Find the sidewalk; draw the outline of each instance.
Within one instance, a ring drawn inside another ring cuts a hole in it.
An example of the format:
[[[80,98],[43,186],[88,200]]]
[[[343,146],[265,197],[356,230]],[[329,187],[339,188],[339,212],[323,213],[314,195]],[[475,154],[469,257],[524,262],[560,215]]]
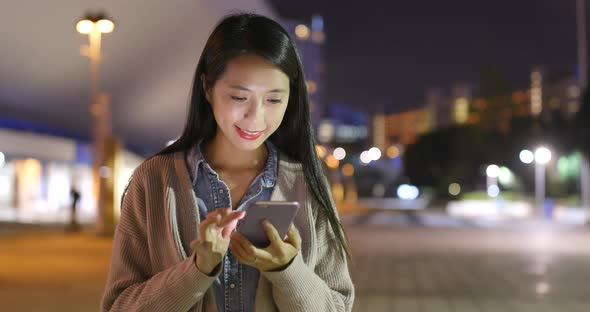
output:
[[[101,294],[105,283],[110,259],[111,245],[111,239],[100,238],[93,233],[86,232],[73,234],[68,234],[56,227],[40,226],[27,226],[15,225],[10,229],[6,229],[6,224],[2,224],[3,230],[0,234],[0,311],[45,311],[49,312],[58,311],[70,311],[74,312],[97,311]]]
[[[377,215],[367,223],[356,224],[345,221],[348,235],[352,241],[353,257],[351,272],[357,295],[353,312],[501,312],[581,312],[590,311],[590,288],[586,285],[590,278],[590,229],[582,227],[571,228],[546,224],[523,226],[519,224],[490,227],[459,226],[455,227],[439,227],[407,225],[399,226],[388,224]],[[91,231],[69,234],[57,227],[12,225],[10,229],[0,225],[0,268],[0,310],[20,312],[97,311],[107,274],[112,246],[111,239],[98,237]]]

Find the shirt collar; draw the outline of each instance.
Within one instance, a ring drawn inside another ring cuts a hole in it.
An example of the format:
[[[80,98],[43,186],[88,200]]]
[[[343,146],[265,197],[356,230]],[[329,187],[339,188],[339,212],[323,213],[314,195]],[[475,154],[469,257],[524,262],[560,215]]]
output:
[[[275,146],[270,140],[264,141],[268,151],[268,156],[266,164],[262,172],[262,177],[261,181],[263,186],[268,188],[273,187],[276,183],[278,172],[278,151]],[[201,163],[206,162],[201,150],[201,141],[198,145],[197,143],[189,152],[187,159],[191,173],[192,182],[193,186],[196,183],[197,175]]]

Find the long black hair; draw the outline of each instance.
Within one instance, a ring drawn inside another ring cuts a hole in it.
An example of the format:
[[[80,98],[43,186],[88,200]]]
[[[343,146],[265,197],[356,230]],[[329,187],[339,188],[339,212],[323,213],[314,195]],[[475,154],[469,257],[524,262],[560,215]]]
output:
[[[231,59],[244,54],[255,54],[264,58],[289,76],[290,94],[286,111],[280,126],[269,138],[278,149],[292,159],[301,162],[305,177],[310,190],[319,203],[321,208],[327,216],[331,227],[339,243],[339,247],[350,259],[350,252],[347,240],[330,198],[327,182],[315,148],[315,141],[311,124],[309,102],[302,65],[295,46],[288,33],[276,22],[269,18],[259,15],[247,13],[231,14],[223,18],[210,35],[199,60],[194,77],[187,121],[182,134],[176,141],[155,155],[167,154],[179,151],[186,151],[199,142],[208,142],[216,135],[217,127],[211,107],[207,101],[201,77],[205,77],[205,87],[210,89],[223,73],[226,65]]]

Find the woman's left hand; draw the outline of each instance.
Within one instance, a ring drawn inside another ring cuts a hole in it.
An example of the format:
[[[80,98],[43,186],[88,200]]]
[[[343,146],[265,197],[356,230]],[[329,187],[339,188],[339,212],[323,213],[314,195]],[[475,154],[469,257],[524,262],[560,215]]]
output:
[[[242,263],[254,267],[261,271],[276,271],[281,270],[287,267],[298,253],[301,247],[301,238],[295,226],[291,223],[286,239],[283,241],[276,229],[269,221],[265,220],[263,226],[270,241],[270,245],[263,249],[255,247],[252,243],[238,232],[231,233],[230,249],[234,256]]]

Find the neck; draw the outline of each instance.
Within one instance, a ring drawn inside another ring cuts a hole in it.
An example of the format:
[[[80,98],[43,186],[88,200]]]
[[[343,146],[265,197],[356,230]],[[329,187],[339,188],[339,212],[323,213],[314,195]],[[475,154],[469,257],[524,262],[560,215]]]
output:
[[[203,154],[209,164],[217,170],[248,170],[252,169],[261,170],[266,163],[268,152],[265,143],[255,150],[249,151],[238,150],[221,135],[218,130],[217,135],[206,145]]]

